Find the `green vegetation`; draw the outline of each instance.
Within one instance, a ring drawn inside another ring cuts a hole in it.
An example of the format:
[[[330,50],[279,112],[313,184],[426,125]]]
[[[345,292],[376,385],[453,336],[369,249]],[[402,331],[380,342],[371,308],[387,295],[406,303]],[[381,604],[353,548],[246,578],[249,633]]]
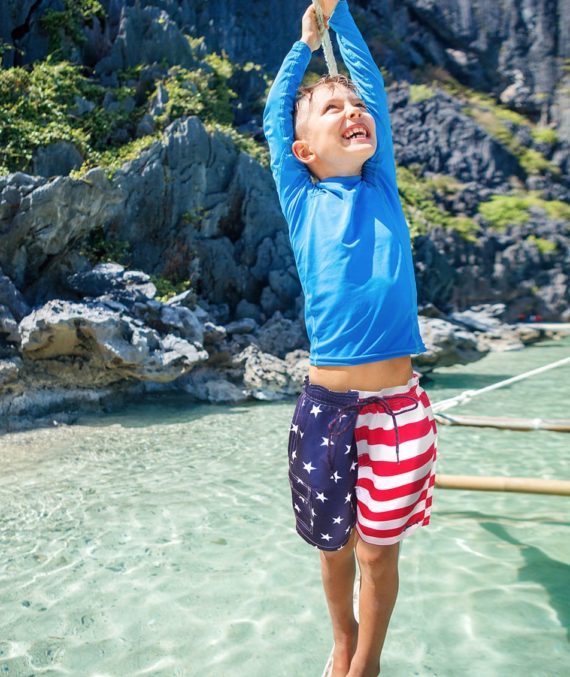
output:
[[[191,280],[185,280],[178,282],[173,282],[166,277],[154,275],[150,275],[151,281],[157,289],[157,294],[155,299],[162,302],[166,302],[171,298],[192,288]]]
[[[547,239],[536,237],[535,235],[531,235],[526,239],[529,241],[536,245],[536,246],[541,253],[545,255],[551,253],[557,249],[557,244]]]
[[[412,237],[429,232],[434,227],[440,227],[458,232],[462,237],[468,240],[476,240],[475,234],[479,228],[478,224],[467,216],[454,216],[437,205],[434,199],[437,193],[441,191],[441,186],[445,184],[447,193],[457,189],[462,185],[455,179],[441,175],[430,179],[418,176],[413,167],[409,168],[398,166],[397,171],[397,180],[403,208],[406,219],[410,228],[410,233]]]
[[[93,266],[102,263],[114,262],[128,267],[130,263],[130,245],[127,241],[107,239],[102,226],[98,226],[91,230],[80,249],[80,254],[88,259]]]
[[[557,132],[553,129],[548,127],[536,127],[531,130],[532,136],[536,143],[545,143],[549,144],[554,145],[558,143],[559,139]]]
[[[528,193],[508,196],[498,195],[492,196],[491,200],[480,204],[478,211],[493,229],[502,230],[508,226],[523,224],[530,219],[529,208],[534,207],[542,209],[553,219],[570,220],[570,206],[560,201],[549,201],[541,199],[535,191]]]
[[[416,103],[432,98],[436,94],[435,90],[427,85],[423,84],[410,84],[410,98],[412,103]]]
[[[163,114],[157,118],[158,125],[164,127],[175,119],[186,115],[198,115],[205,122],[217,122],[221,124],[231,124],[234,118],[230,101],[238,96],[229,86],[228,82],[233,73],[233,66],[226,56],[221,57],[215,54],[208,54],[203,61],[210,67],[209,71],[201,68],[192,71],[178,66],[171,68],[166,79],[161,84],[166,90],[168,97]]]
[[[35,64],[31,71],[18,67],[0,71],[0,165],[11,171],[28,170],[34,149],[61,140],[73,142],[83,154],[87,151],[89,141],[85,120],[73,116],[72,110],[76,96],[102,94],[101,88],[94,86],[83,76],[78,67],[67,62],[53,63],[48,61]]]
[[[83,27],[96,17],[104,23],[105,13],[99,0],[63,0],[64,10],[49,10],[42,16],[41,25],[50,38],[50,53],[46,60],[27,66],[0,70],[0,175],[15,171],[30,171],[35,150],[61,140],[73,143],[85,159],[81,169],[72,173],[76,178],[95,165],[106,168],[110,177],[124,162],[134,158],[162,136],[161,132],[173,121],[181,116],[196,115],[211,128],[220,129],[234,140],[241,149],[268,165],[266,147],[232,128],[233,119],[232,102],[237,96],[229,85],[230,78],[241,68],[244,72],[261,71],[261,66],[250,62],[241,67],[233,65],[225,53],[204,55],[203,38],[187,37],[198,65],[193,71],[176,66],[170,69],[163,63],[163,72],[146,91],[139,86],[142,71],[149,66],[140,64],[117,74],[119,86],[106,88],[98,82],[90,69],[70,62],[67,57],[77,58],[75,49],[84,43]],[[136,138],[137,124],[150,109],[160,85],[166,93],[164,111],[155,121],[156,131],[142,138]]]
[[[102,22],[106,17],[105,11],[99,0],[63,0],[64,10],[58,10],[50,9],[43,14],[40,20],[41,27],[49,35],[50,51],[54,56],[67,57],[73,45],[82,45],[85,41],[83,30],[84,25],[91,23],[94,17],[98,17]]]

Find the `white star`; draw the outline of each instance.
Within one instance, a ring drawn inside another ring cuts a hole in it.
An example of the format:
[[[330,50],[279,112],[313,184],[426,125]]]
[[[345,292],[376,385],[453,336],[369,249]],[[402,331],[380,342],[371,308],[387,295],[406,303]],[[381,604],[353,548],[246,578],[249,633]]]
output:
[[[351,498],[351,494],[352,493],[348,492],[345,498],[345,503],[348,502],[350,502]]]
[[[327,541],[331,540],[331,536],[328,534],[321,534],[321,538]]]
[[[299,434],[301,438],[304,436],[304,432],[300,430],[299,429]]]
[[[351,449],[351,445],[347,444],[346,443],[347,451],[346,450],[345,455],[349,454]]]
[[[357,466],[356,462],[353,462],[350,469],[351,471],[355,470]]]
[[[290,430],[290,431],[295,432],[299,431],[298,430],[298,426],[297,424],[293,425],[292,423]]]
[[[323,442],[322,443],[320,446],[328,446],[329,442],[329,439],[325,437],[322,437]]]
[[[338,524],[340,524],[341,520],[342,522],[343,520],[344,519],[339,516],[335,518],[333,518],[333,523]]]
[[[339,417],[341,418],[346,417],[346,415],[344,414]]]
[[[316,517],[316,513],[313,508],[311,508],[311,512],[314,518],[315,515]]]
[[[297,451],[295,450],[293,450],[291,457],[293,459],[295,459],[297,456]]]
[[[301,510],[297,504],[296,503],[294,507],[297,512],[301,512]]]
[[[309,463],[303,463],[304,469],[310,474],[311,471],[316,469],[316,468],[312,466],[311,462],[309,460]]]
[[[315,418],[317,417],[319,413],[322,413],[322,411],[320,407],[320,405],[313,405],[310,414],[314,414]]]
[[[348,533],[350,531],[351,527],[349,525],[345,531],[345,533]]]
[[[330,479],[334,479],[335,483],[337,483],[339,479],[342,479],[342,476],[338,475],[338,473],[339,472],[335,471],[334,475],[331,475]]]
[[[321,500],[324,504],[325,500],[328,500],[325,496],[323,492],[317,492],[316,500]]]

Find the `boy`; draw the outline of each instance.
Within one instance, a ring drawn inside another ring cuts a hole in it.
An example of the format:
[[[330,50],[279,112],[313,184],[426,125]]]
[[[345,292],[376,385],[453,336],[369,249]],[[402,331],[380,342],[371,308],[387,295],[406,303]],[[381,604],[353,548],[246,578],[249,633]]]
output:
[[[419,332],[416,293],[409,233],[399,200],[386,94],[382,78],[344,0],[320,0],[328,24],[336,32],[340,51],[352,78],[326,76],[312,86],[299,88],[312,53],[321,46],[314,5],[303,15],[301,39],[291,47],[270,90],[264,114],[264,131],[270,147],[271,165],[305,297],[305,321],[310,342],[309,371],[296,404],[289,435],[289,477],[297,532],[320,551],[323,584],[331,617],[334,638],[333,677],[374,677],[380,672],[380,655],[398,590],[398,558],[401,539],[429,523],[435,472],[437,432],[429,400],[412,368],[411,355],[426,351]],[[359,626],[354,619],[352,603],[356,554],[360,569]]]

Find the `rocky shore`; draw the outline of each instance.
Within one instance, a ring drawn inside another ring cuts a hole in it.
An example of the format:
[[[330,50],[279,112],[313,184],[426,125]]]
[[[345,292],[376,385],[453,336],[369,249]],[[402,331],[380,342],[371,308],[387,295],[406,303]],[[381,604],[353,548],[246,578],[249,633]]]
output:
[[[142,271],[129,271],[117,264],[101,264],[86,273],[70,274],[68,284],[88,295],[81,301],[53,299],[32,311],[6,275],[0,278],[3,314],[0,326],[5,338],[0,368],[0,431],[13,431],[39,426],[73,423],[83,411],[110,411],[139,396],[149,393],[175,391],[185,394],[190,402],[236,403],[251,400],[275,400],[297,395],[309,366],[306,333],[300,319],[287,319],[278,311],[261,325],[251,316],[228,322],[228,304],[210,304],[187,291],[164,302],[155,300],[156,288]],[[492,350],[513,350],[544,337],[544,333],[529,326],[510,325],[501,321],[506,306],[497,303],[446,316],[429,304],[420,311],[421,332],[429,351],[414,357],[414,367],[425,374],[438,366],[473,362]]]

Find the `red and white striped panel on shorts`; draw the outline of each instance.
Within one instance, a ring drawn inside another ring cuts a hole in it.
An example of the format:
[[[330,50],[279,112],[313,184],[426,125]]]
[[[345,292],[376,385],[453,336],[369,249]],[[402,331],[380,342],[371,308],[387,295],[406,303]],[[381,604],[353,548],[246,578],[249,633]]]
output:
[[[434,486],[437,449],[437,430],[428,395],[419,384],[420,373],[415,372],[406,386],[384,389],[374,394],[390,396],[390,404],[395,414],[395,419],[379,403],[371,403],[360,409],[354,432],[358,455],[358,478],[356,483],[357,515],[356,527],[362,539],[371,544],[388,545],[395,543],[414,532],[419,527],[429,524]],[[419,405],[415,409],[398,413],[398,409],[409,409],[410,399],[400,401],[393,397],[397,394],[410,395],[418,399]],[[394,425],[396,419],[399,436],[399,464],[396,453],[396,434]],[[359,391],[362,398],[368,396],[371,391]]]

